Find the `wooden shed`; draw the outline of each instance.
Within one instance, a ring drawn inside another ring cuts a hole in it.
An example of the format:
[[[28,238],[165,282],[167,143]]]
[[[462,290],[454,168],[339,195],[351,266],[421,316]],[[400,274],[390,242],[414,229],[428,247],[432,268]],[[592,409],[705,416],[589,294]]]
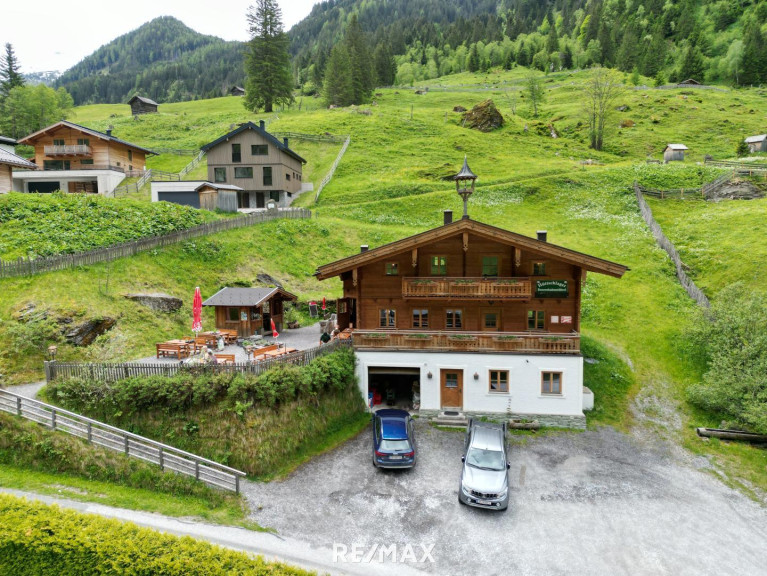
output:
[[[679,87],[688,87],[701,86],[700,82],[692,78],[689,78],[679,83],[678,84]]]
[[[663,152],[664,162],[667,163],[673,161],[684,161],[684,157],[685,153],[689,148],[682,144],[667,144],[667,145]]]
[[[207,210],[214,211],[218,209],[225,212],[237,212],[237,192],[243,190],[239,187],[231,185],[224,185],[206,182],[195,188],[199,195],[199,208]]]
[[[149,113],[158,113],[158,104],[150,99],[136,95],[127,102],[131,107],[131,112],[133,115],[137,115]]]
[[[230,90],[230,95],[235,96],[244,96],[245,94],[245,90],[243,87],[239,86],[233,86]]]
[[[763,135],[752,136],[745,139],[745,141],[749,148],[749,151],[753,153],[758,152],[767,152],[767,134],[761,134]]]
[[[273,319],[278,331],[282,329],[284,301],[297,301],[296,296],[280,288],[253,288],[225,287],[203,302],[203,306],[213,306],[216,310],[216,329],[236,329],[239,337],[246,338],[255,335],[271,331],[271,323]]]

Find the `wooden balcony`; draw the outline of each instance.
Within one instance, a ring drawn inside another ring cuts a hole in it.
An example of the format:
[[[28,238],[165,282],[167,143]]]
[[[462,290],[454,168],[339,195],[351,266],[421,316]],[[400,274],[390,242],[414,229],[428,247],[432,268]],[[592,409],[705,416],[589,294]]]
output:
[[[404,277],[402,281],[402,290],[403,298],[440,298],[462,300],[480,299],[491,300],[529,300],[532,295],[532,284],[529,278],[507,278],[495,277],[491,278],[477,277]]]
[[[355,329],[353,333],[354,348],[366,349],[399,350],[465,351],[485,353],[490,352],[564,354],[578,354],[580,350],[580,337],[578,333],[562,334],[527,332],[476,332],[442,331],[392,330],[363,330]]]
[[[43,147],[45,156],[81,156],[88,157],[92,156],[92,150],[90,146],[86,145],[47,145]]]

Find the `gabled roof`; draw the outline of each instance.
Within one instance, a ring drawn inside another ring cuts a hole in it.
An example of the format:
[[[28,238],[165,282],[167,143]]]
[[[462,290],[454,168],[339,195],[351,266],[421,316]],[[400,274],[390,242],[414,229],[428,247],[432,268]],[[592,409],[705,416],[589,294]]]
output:
[[[307,162],[300,156],[284,144],[285,143],[269,133],[263,128],[251,122],[247,122],[240,125],[240,126],[219,138],[201,147],[202,151],[207,152],[214,147],[247,130],[253,130],[260,134],[269,142],[285,153],[304,164]]]
[[[243,188],[234,185],[228,184],[212,183],[206,181],[196,187],[194,191],[198,191],[203,188],[206,187],[212,188],[216,190],[225,190],[242,191]]]
[[[412,250],[426,244],[436,242],[468,232],[484,238],[515,246],[519,248],[575,265],[589,271],[600,273],[619,278],[627,271],[628,267],[519,234],[470,219],[461,219],[452,223],[339,260],[319,267],[315,275],[320,280],[330,278],[380,259]]]
[[[17,155],[0,148],[0,164],[13,166],[21,168],[38,169],[37,165]]]
[[[7,137],[0,135],[0,144],[10,145],[14,146],[18,143],[15,139],[8,137]]]
[[[747,143],[755,143],[763,141],[767,138],[767,134],[761,134],[763,135],[752,136],[745,139],[746,144]]]
[[[298,300],[296,296],[280,288],[252,288],[224,287],[218,292],[203,302],[203,306],[257,306],[279,293],[287,300]]]
[[[151,105],[158,106],[158,104],[154,101],[148,98],[143,97],[136,95],[128,101],[128,104],[132,104],[135,100],[137,100],[143,103]]]
[[[679,83],[679,85],[701,85],[701,83],[693,78],[689,78]]]
[[[690,149],[686,146],[682,144],[667,144],[666,149],[677,150],[688,150]]]
[[[117,138],[105,133],[89,128],[64,120],[63,120],[29,135],[20,140],[19,143],[24,144],[32,144],[41,136],[56,130],[61,127],[68,127],[89,135],[106,141],[115,142],[151,155],[156,155],[157,153],[148,149]]]

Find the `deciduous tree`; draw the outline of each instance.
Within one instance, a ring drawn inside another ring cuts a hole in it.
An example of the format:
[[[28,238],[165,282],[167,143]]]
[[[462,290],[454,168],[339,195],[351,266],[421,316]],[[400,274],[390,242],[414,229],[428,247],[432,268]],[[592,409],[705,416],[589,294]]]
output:
[[[524,90],[531,108],[534,117],[537,117],[541,105],[545,100],[545,92],[541,78],[535,74],[531,73],[526,77]]]
[[[594,67],[583,88],[583,100],[589,133],[590,147],[596,150],[602,150],[606,121],[613,108],[613,104],[624,91],[624,87],[616,72],[599,67]]]

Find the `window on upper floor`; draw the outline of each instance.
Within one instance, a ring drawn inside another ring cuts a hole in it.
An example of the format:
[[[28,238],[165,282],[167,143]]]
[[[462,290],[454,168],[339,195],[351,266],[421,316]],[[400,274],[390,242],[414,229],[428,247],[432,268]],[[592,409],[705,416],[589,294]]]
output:
[[[87,138],[80,138],[78,139],[77,140],[77,144],[83,146],[89,146],[89,139]],[[129,152],[129,159],[130,157],[130,150]]]
[[[53,145],[56,146],[65,146],[65,140],[63,139],[54,139],[53,141]]]
[[[234,177],[242,179],[253,179],[253,167],[234,167]]]
[[[379,327],[384,328],[396,328],[396,310],[392,309],[379,309]]]
[[[539,310],[529,310],[527,320],[528,330],[541,330],[545,329],[545,311]]]
[[[532,276],[542,276],[546,275],[546,263],[541,261],[532,263]]]
[[[562,395],[562,372],[542,372],[542,382],[541,393],[544,395]]]
[[[447,269],[446,256],[432,256],[430,260],[430,268],[432,276],[447,276]]]
[[[498,276],[498,256],[487,256],[482,258],[482,277],[494,277]]]
[[[291,180],[291,176],[290,173],[286,173],[286,181],[290,181]]]
[[[263,156],[268,155],[268,145],[251,145],[251,154],[254,156]]]
[[[272,173],[272,167],[263,167],[263,185],[266,186],[272,186],[273,184]]]
[[[428,328],[429,324],[428,319],[429,313],[428,309],[414,309],[412,312],[412,328]]]
[[[393,276],[398,275],[398,263],[396,262],[387,262],[385,265],[385,274],[389,276]]]
[[[239,144],[232,144],[232,162],[237,162],[237,163],[241,162],[241,145]]]
[[[131,161],[133,160],[133,154],[132,150],[128,150],[128,160]]]
[[[446,318],[445,325],[446,329],[460,329],[463,327],[462,320],[462,310],[458,309],[446,309]]]
[[[214,181],[218,183],[222,183],[226,182],[226,167],[215,167],[214,170]]]

